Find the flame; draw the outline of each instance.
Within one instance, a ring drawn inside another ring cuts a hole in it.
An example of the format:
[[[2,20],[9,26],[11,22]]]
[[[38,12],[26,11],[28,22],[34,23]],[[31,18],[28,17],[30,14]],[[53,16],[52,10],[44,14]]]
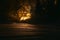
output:
[[[23,16],[19,19],[22,20],[26,20],[32,18],[30,16],[32,15],[29,13],[27,13],[26,16]]]
[[[18,15],[20,19],[21,22],[23,20],[24,21],[31,18],[31,14],[30,9],[31,11],[31,6],[29,5],[23,5],[21,9],[18,10]]]

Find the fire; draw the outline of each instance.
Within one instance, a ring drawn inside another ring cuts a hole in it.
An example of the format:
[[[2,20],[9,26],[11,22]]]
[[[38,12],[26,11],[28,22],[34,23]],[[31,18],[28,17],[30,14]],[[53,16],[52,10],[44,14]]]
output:
[[[27,13],[26,16],[23,16],[19,19],[22,20],[26,20],[32,18],[30,16],[32,15],[29,13]]]
[[[21,22],[23,20],[24,21],[31,18],[31,14],[30,9],[31,11],[31,6],[29,5],[23,5],[22,8],[21,7],[18,11],[18,16]]]

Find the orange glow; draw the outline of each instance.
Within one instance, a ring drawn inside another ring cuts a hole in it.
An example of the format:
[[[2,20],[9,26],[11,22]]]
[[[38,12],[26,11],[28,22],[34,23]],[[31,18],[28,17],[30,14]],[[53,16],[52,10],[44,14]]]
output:
[[[29,5],[23,5],[23,7],[22,8],[18,10],[18,16],[20,19],[21,22],[23,20],[24,21],[31,18],[31,12],[30,14],[31,6]]]
[[[26,16],[23,16],[19,19],[22,20],[26,20],[32,18],[30,16],[32,15],[29,13],[27,13]]]

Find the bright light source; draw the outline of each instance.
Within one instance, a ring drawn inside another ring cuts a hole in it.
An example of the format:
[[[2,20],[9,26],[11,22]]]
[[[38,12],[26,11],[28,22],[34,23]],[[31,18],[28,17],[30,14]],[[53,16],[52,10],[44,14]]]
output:
[[[21,22],[23,20],[24,21],[31,18],[31,12],[30,14],[31,6],[30,5],[26,6],[28,5],[23,5],[23,7],[22,8],[18,10],[18,15],[20,19]]]

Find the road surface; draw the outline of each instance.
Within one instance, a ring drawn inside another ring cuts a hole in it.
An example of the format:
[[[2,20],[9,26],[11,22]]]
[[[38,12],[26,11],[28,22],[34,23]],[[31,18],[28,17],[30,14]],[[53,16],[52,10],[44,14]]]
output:
[[[52,25],[41,25],[43,24],[36,25],[25,23],[15,23],[11,24],[0,24],[0,40],[4,40],[6,39],[10,40],[8,39],[13,40],[11,39],[15,40],[19,39],[24,40],[55,40],[56,36],[55,34],[56,30],[56,26]]]

